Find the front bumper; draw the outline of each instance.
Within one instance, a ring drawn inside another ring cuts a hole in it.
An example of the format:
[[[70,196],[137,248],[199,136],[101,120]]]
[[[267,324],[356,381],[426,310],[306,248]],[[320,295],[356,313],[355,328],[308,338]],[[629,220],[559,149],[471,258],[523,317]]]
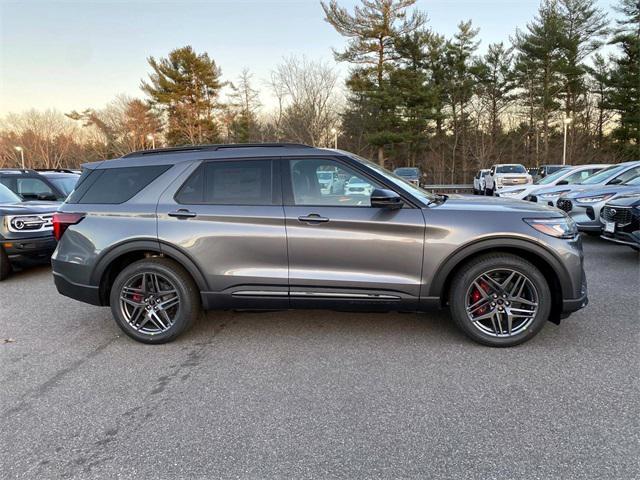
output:
[[[630,233],[622,231],[618,231],[614,235],[604,232],[601,236],[601,238],[612,242],[629,246],[637,248],[640,248],[640,231]]]
[[[53,236],[47,236],[45,237],[36,237],[17,239],[6,239],[1,241],[0,243],[11,260],[15,261],[28,258],[41,257],[50,257],[56,247],[57,243]]]

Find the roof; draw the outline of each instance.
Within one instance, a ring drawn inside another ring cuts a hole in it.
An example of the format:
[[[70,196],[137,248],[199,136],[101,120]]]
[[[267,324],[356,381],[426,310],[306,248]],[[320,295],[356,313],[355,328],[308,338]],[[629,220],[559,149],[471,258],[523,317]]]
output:
[[[175,164],[183,162],[206,159],[247,159],[264,157],[295,156],[312,156],[334,154],[339,150],[318,148],[302,144],[280,143],[267,143],[263,144],[234,144],[212,145],[201,145],[145,150],[130,153],[119,158],[83,164],[83,168],[109,168]]]

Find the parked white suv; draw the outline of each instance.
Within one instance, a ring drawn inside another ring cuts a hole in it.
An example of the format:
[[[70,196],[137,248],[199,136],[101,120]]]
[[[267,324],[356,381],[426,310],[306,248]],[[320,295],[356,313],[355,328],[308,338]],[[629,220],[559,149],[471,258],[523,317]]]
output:
[[[473,182],[473,194],[480,194],[484,195],[485,187],[485,177],[489,174],[490,170],[488,169],[481,169],[475,174]]]
[[[498,164],[492,166],[488,175],[485,177],[486,181],[486,194],[491,196],[498,192],[500,192],[502,188],[520,185],[527,185],[533,182],[532,176],[528,173],[526,168],[520,164]]]

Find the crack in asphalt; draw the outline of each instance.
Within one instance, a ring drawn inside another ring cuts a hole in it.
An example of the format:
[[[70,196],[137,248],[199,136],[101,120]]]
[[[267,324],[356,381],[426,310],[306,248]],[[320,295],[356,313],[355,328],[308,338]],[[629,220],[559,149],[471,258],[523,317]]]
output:
[[[112,425],[102,431],[98,439],[76,452],[75,456],[62,467],[61,478],[85,477],[91,474],[94,469],[114,459],[114,457],[108,454],[108,447],[120,436],[126,431],[136,431],[143,427],[165,400],[162,394],[174,381],[186,382],[195,368],[200,366],[213,342],[226,325],[224,323],[213,328],[213,332],[208,339],[195,345],[196,348],[189,348],[182,362],[175,366],[167,373],[158,377],[155,385],[141,400],[138,405],[132,407],[123,412]],[[40,475],[42,470],[50,464],[52,459],[45,459],[38,464],[36,474]],[[184,372],[187,368],[188,372]]]
[[[31,406],[32,401],[45,395],[62,379],[79,368],[85,363],[98,355],[111,345],[111,344],[120,337],[114,337],[100,345],[90,352],[81,358],[77,359],[68,366],[59,370],[47,380],[29,391],[24,393],[13,407],[0,412],[0,418],[4,419],[15,414],[28,410]]]

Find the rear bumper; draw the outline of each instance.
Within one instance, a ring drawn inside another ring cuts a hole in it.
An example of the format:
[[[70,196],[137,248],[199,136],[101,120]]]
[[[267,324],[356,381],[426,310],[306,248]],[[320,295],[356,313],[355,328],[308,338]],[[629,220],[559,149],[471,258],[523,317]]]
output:
[[[55,285],[59,293],[70,298],[87,303],[100,306],[101,305],[99,293],[99,288],[96,286],[83,285],[72,282],[60,274],[54,271],[53,273]]]

